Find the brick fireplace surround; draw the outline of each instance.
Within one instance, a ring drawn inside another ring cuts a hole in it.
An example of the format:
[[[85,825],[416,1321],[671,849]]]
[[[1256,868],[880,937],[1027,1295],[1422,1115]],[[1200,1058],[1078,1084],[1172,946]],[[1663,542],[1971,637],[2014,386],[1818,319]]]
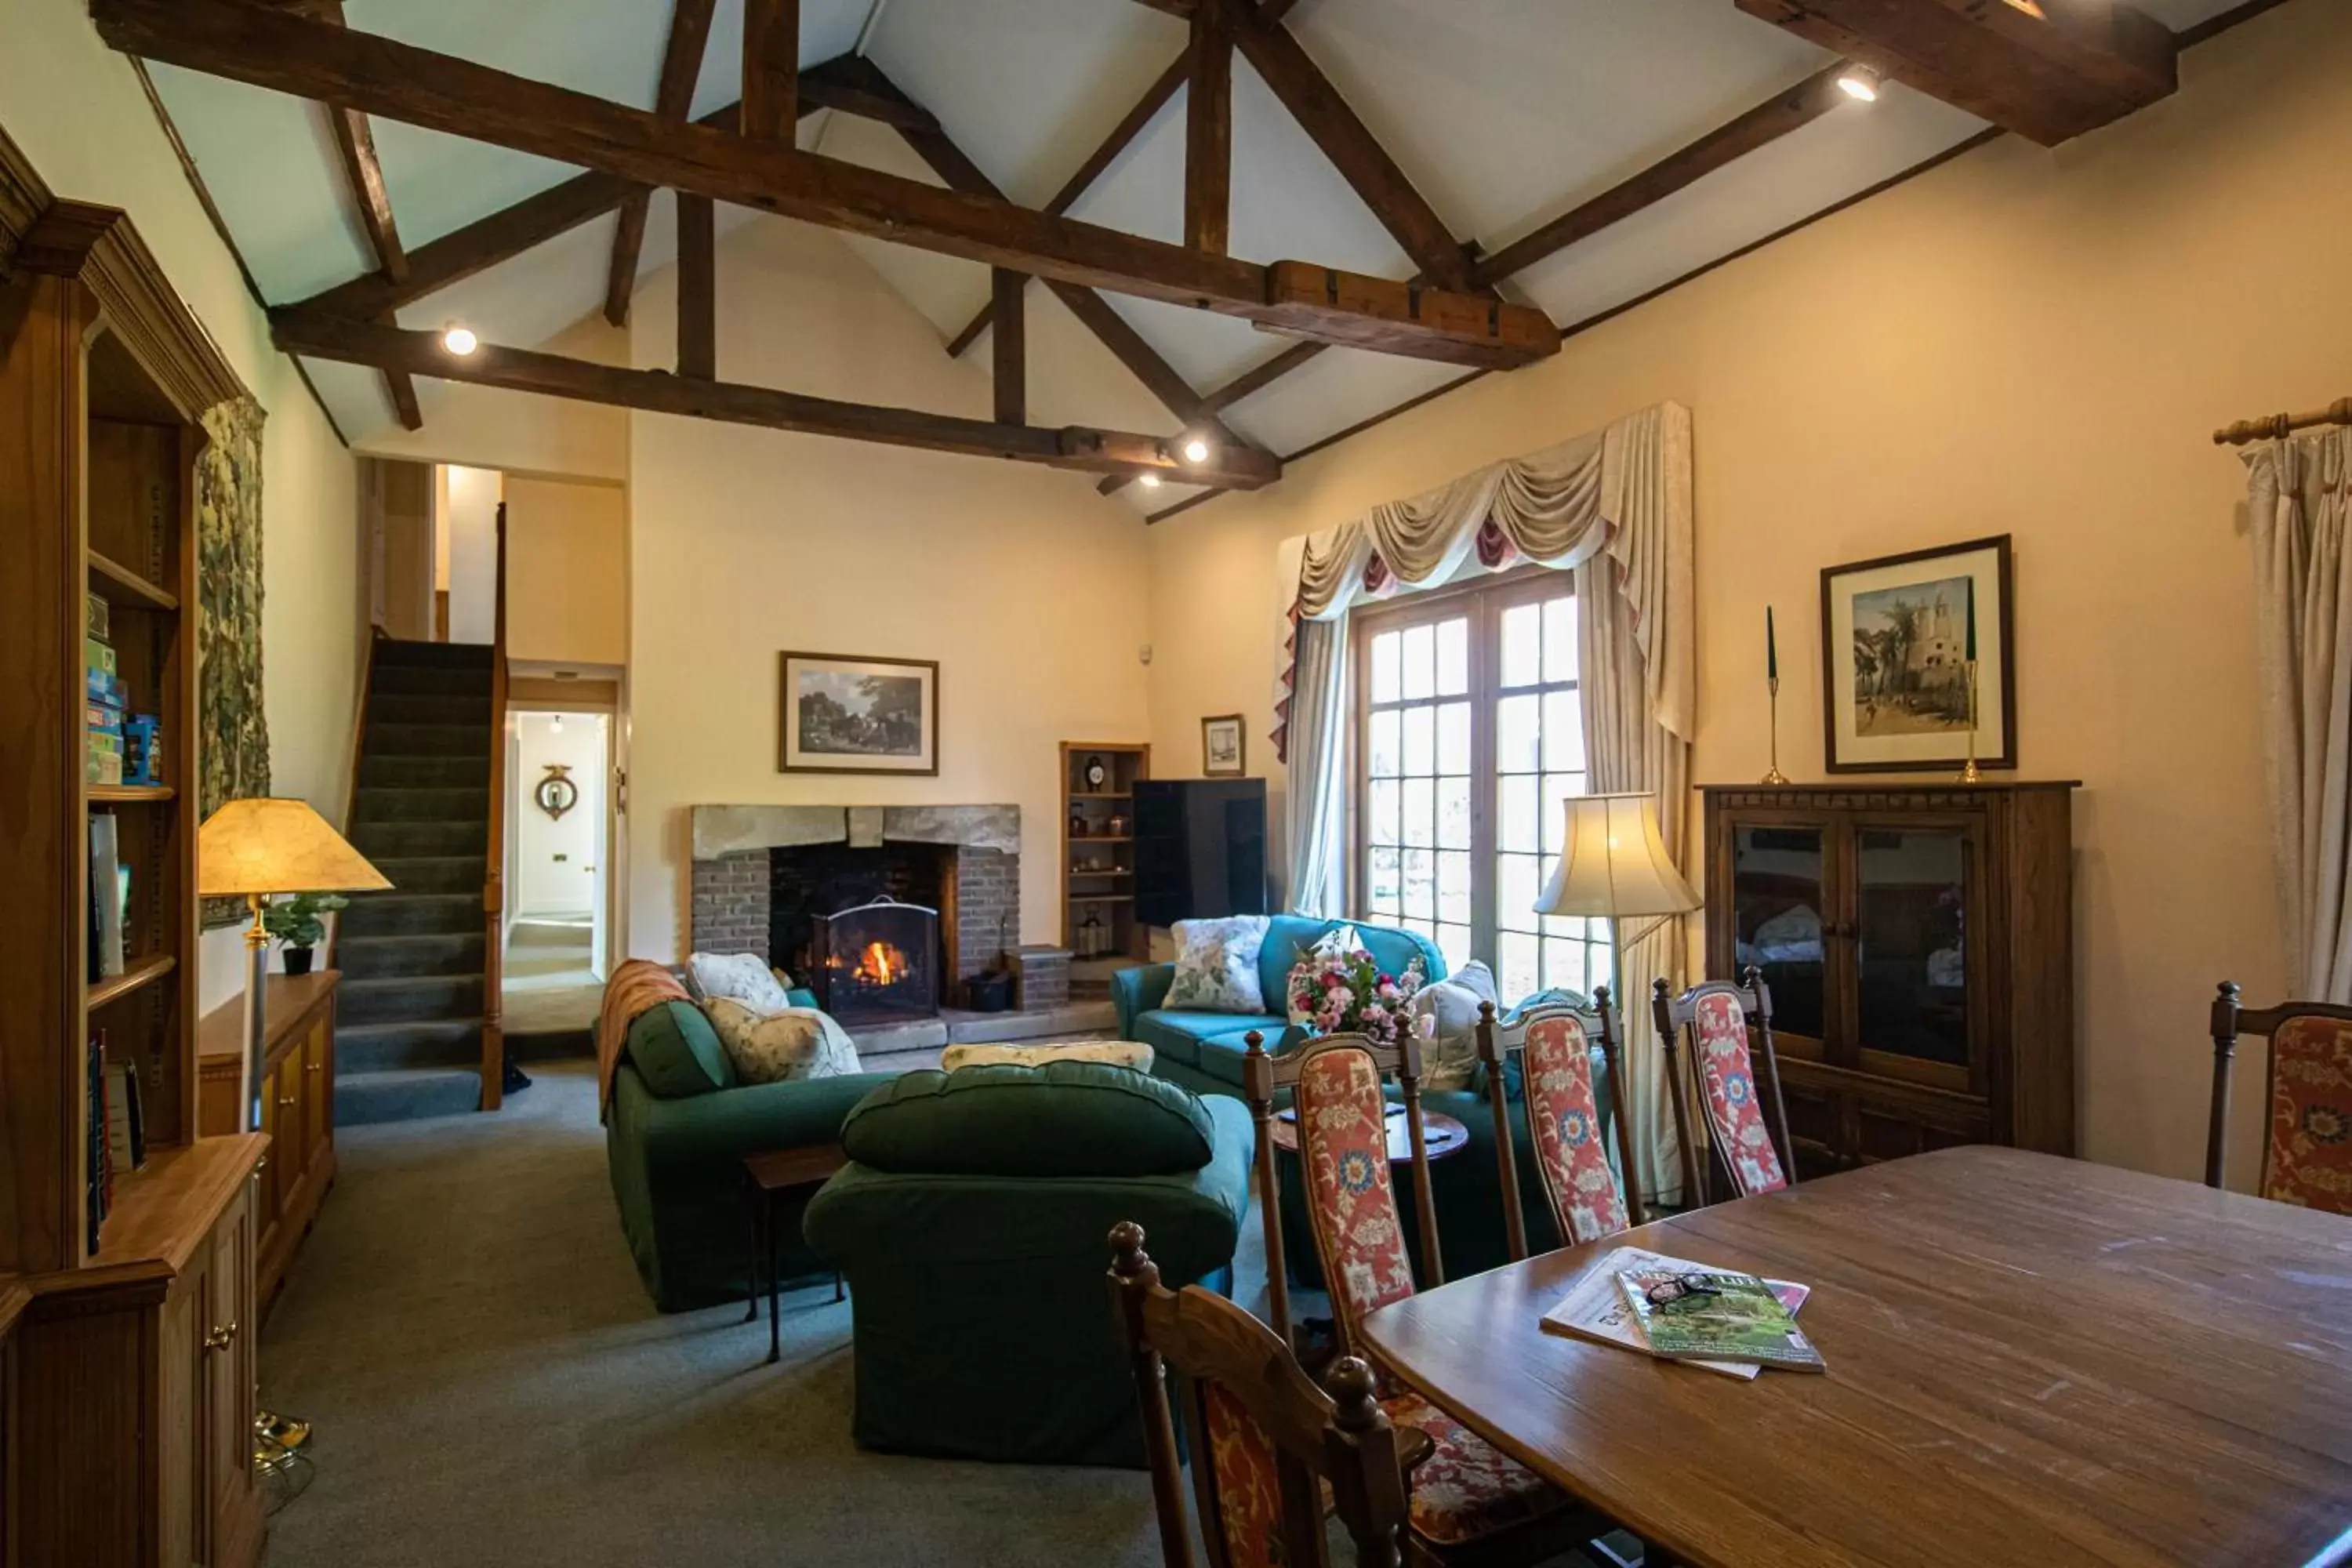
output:
[[[1008,947],[1018,951],[1020,922],[1020,812],[1014,805],[887,806],[801,805],[697,805],[691,811],[692,843],[690,929],[694,952],[771,953],[771,850],[841,843],[855,848],[877,848],[891,843],[940,846],[953,849],[940,910],[942,938],[950,957],[951,984],[979,973]]]

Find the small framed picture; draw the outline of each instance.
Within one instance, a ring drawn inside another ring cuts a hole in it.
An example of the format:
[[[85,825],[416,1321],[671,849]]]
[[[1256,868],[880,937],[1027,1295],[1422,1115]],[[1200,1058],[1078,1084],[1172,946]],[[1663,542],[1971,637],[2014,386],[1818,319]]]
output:
[[[938,662],[793,652],[781,654],[780,772],[938,774]]]
[[[1208,777],[1244,776],[1246,771],[1244,719],[1239,714],[1206,718],[1202,719],[1203,753],[1202,773]]]
[[[2011,539],[2004,535],[1824,569],[1822,577],[1826,770],[1832,773],[1958,769],[1973,752],[1979,767],[2016,767]]]

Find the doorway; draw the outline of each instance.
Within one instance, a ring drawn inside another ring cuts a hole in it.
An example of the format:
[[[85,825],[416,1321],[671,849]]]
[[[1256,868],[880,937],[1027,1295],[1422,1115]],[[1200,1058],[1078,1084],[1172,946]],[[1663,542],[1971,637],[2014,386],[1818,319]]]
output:
[[[594,1020],[608,964],[610,816],[605,791],[611,773],[612,719],[606,712],[519,710],[511,712],[507,888],[506,953],[502,991],[503,1024],[508,1035],[560,1033],[589,1028]]]

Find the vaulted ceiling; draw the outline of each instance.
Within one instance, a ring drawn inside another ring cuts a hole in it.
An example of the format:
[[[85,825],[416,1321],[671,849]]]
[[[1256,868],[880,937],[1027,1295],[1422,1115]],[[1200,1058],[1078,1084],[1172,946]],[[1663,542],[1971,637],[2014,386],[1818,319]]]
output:
[[[1891,81],[1869,105],[1796,94],[1842,57],[1726,0],[1297,0],[1283,25],[1402,177],[1407,203],[1466,247],[1464,277],[1572,330],[1949,152],[1989,128],[1973,113]],[[1175,245],[1185,241],[1188,23],[1155,0],[799,0],[799,62],[860,55],[938,123],[946,155],[877,120],[829,107],[799,118],[798,146],[935,184],[978,179],[1015,203]],[[1213,414],[1237,437],[1278,457],[1293,455],[1471,373],[1464,365],[1340,346],[1308,351],[1234,317],[1105,291],[1114,320],[1089,328],[1107,343],[1125,327],[1141,341],[1144,390],[1033,365],[1033,416],[1169,436]],[[150,67],[161,99],[267,304],[293,304],[380,269],[383,243],[363,225],[331,117],[299,99],[159,63]],[[671,0],[343,0],[349,26],[645,110],[655,109],[672,30]],[[1406,279],[1427,270],[1401,237],[1395,207],[1378,212],[1282,98],[1240,50],[1232,64],[1230,254],[1257,263],[1297,258],[1374,278]],[[575,178],[576,167],[375,115],[361,121],[381,169],[381,197],[408,253]],[[620,216],[610,212],[397,310],[400,325],[427,331],[461,318],[488,342],[530,347],[605,307]],[[982,262],[854,236],[848,241],[950,343],[987,363],[991,269]],[[314,358],[308,369],[340,427],[357,444],[399,425],[395,376]],[[1755,110],[1773,121],[1708,171],[1622,213],[1591,203]],[[689,101],[691,117],[719,111],[742,91],[743,0],[716,0]],[[673,203],[651,202],[638,276],[676,258]],[[2138,0],[2139,10],[2179,31],[2229,9],[2231,0]],[[1155,96],[1161,100],[1092,182],[1072,195],[1072,175]],[[1174,483],[1124,490],[1139,510],[1161,512],[1198,492]],[[1067,310],[1070,290],[1030,283],[1029,313]],[[1066,349],[1085,333],[1031,329],[1033,356]],[[419,378],[408,416],[431,423],[441,386]],[[719,225],[786,220],[721,205]],[[314,16],[332,0],[284,0]]]

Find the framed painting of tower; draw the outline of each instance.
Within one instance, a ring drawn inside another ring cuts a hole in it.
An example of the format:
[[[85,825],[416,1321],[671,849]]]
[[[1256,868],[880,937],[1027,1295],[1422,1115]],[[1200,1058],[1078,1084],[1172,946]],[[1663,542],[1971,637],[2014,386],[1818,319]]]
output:
[[[1832,773],[1961,769],[1972,756],[1979,768],[2016,767],[2011,539],[2003,535],[1823,569],[1822,583],[1826,770]]]

